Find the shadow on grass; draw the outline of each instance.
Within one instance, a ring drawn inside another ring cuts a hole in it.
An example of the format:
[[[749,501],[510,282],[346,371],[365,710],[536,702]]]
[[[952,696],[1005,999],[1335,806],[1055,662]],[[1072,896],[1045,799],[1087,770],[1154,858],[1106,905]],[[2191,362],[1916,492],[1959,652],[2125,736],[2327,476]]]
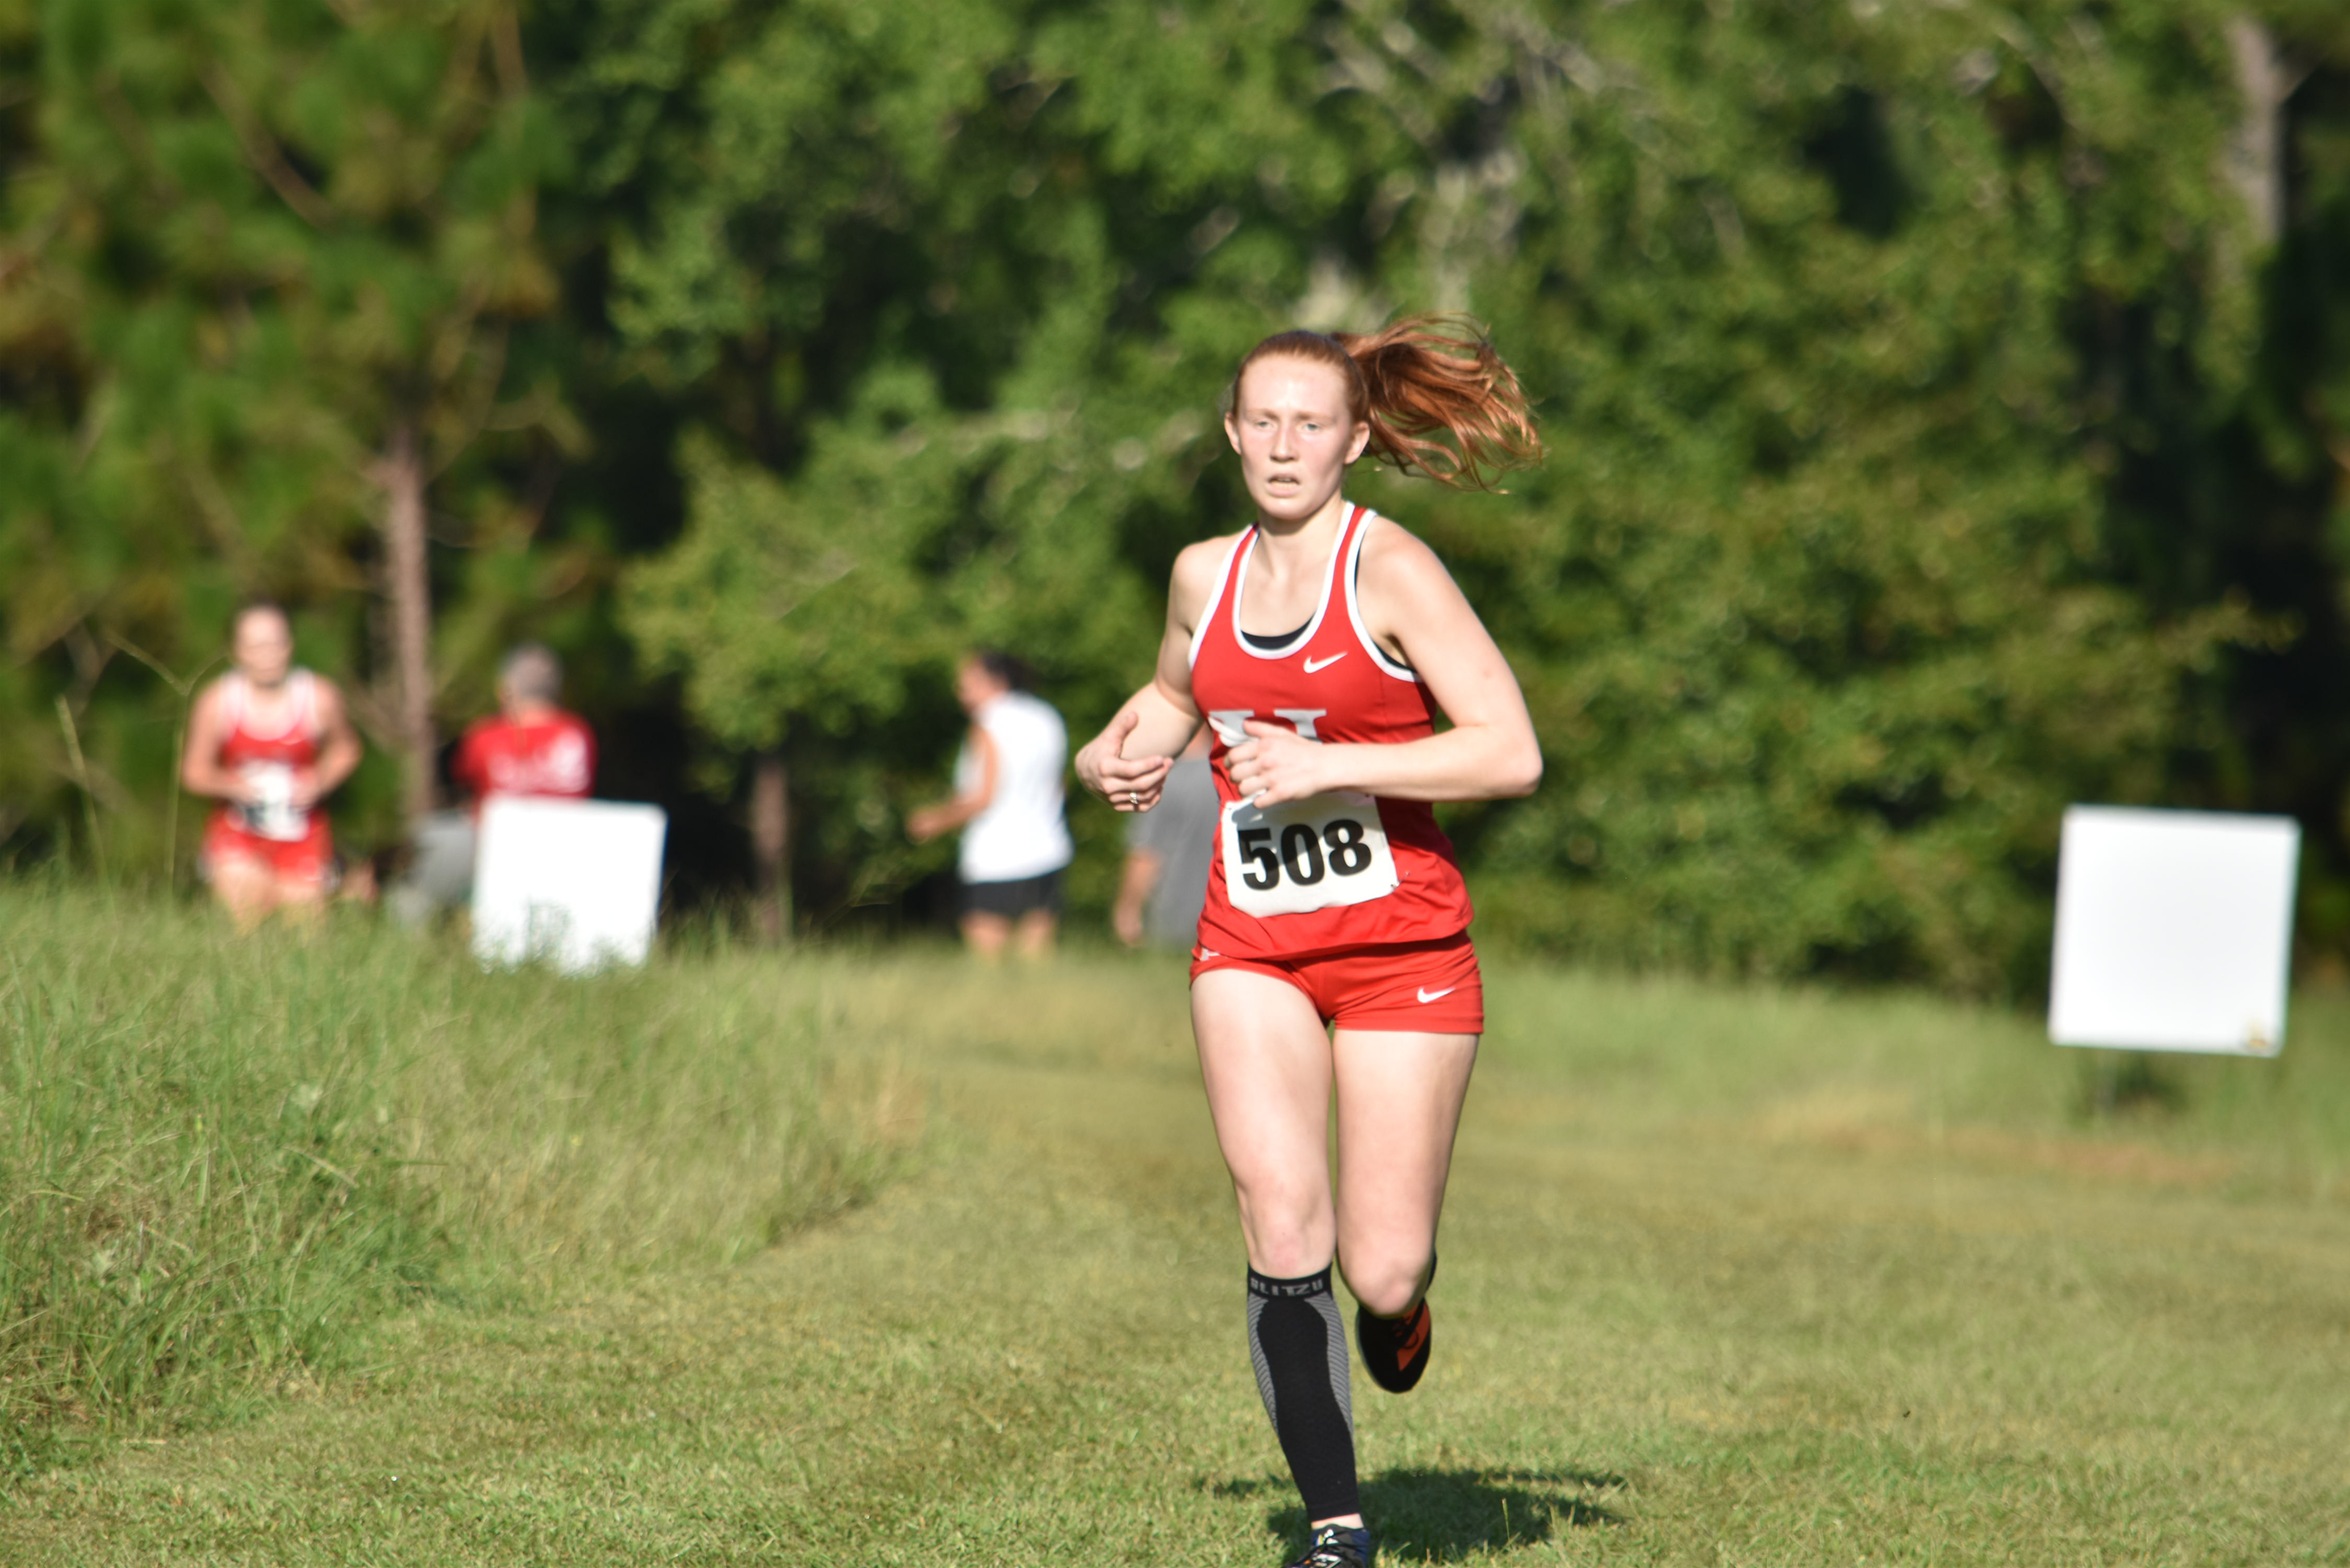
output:
[[[1479,1552],[1537,1544],[1552,1539],[1560,1529],[1622,1525],[1623,1515],[1591,1499],[1590,1493],[1611,1493],[1626,1484],[1622,1475],[1584,1470],[1421,1469],[1393,1469],[1361,1483],[1363,1510],[1378,1537],[1382,1560],[1450,1563]],[[1292,1495],[1287,1481],[1269,1478],[1214,1483],[1213,1495],[1231,1498]],[[1301,1507],[1289,1501],[1267,1512],[1267,1527],[1274,1535],[1303,1544],[1307,1522]]]
[[[2151,1119],[2174,1116],[2185,1109],[2188,1096],[2184,1085],[2146,1052],[2097,1051],[2086,1053],[2076,1099],[2076,1116],[2083,1121],[2100,1122],[2122,1117]]]

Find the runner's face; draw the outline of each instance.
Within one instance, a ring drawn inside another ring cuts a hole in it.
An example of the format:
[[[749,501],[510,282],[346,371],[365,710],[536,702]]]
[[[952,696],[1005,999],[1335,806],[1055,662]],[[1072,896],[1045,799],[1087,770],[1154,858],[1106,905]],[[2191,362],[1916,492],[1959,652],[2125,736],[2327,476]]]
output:
[[[1347,380],[1338,367],[1293,357],[1271,356],[1249,364],[1240,381],[1225,429],[1241,459],[1245,484],[1264,518],[1274,521],[1301,521],[1314,515],[1340,491],[1346,467],[1360,456],[1371,432],[1348,416]]]
[[[254,611],[241,616],[235,628],[232,643],[232,655],[239,670],[250,682],[263,687],[273,687],[285,680],[290,670],[293,650],[290,629],[282,616],[268,611]]]

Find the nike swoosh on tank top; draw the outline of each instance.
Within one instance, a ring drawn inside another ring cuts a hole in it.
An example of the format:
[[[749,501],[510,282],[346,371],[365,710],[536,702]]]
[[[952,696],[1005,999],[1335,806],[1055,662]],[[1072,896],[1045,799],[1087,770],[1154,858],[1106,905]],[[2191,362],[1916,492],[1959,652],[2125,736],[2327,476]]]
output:
[[[1341,793],[1257,811],[1241,801],[1230,777],[1228,750],[1247,738],[1243,726],[1249,718],[1290,726],[1312,739],[1337,743],[1400,744],[1434,734],[1435,709],[1416,674],[1379,648],[1364,626],[1355,594],[1362,540],[1374,513],[1347,502],[1315,617],[1291,639],[1275,648],[1243,641],[1238,618],[1248,564],[1259,534],[1253,526],[1230,549],[1190,650],[1193,697],[1214,730],[1213,771],[1220,804],[1219,840],[1199,929],[1199,945],[1225,955],[1271,959],[1301,958],[1361,947],[1443,939],[1468,928],[1473,912],[1454,851],[1427,803]]]

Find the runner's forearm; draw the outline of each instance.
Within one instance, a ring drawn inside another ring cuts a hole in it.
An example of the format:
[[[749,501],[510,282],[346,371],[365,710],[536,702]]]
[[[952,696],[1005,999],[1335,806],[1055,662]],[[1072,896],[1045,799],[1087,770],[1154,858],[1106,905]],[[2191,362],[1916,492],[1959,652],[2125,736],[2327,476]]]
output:
[[[181,784],[188,792],[205,798],[228,801],[240,800],[244,792],[242,782],[238,777],[215,765],[192,761],[182,769]]]
[[[1541,779],[1544,764],[1532,733],[1481,726],[1465,726],[1402,744],[1322,744],[1319,758],[1330,780],[1325,788],[1351,790],[1395,799],[1440,802],[1516,798],[1531,794]]]
[[[345,732],[331,738],[314,767],[318,795],[322,798],[340,787],[356,769],[361,758],[362,749],[355,735]]]
[[[973,794],[952,797],[925,809],[939,832],[954,831],[966,825],[985,810],[989,802],[990,796]]]
[[[1137,715],[1138,723],[1121,748],[1120,755],[1129,759],[1179,756],[1201,724],[1197,711],[1168,692],[1162,683],[1155,680],[1137,691],[1120,710],[1121,716],[1130,711]]]

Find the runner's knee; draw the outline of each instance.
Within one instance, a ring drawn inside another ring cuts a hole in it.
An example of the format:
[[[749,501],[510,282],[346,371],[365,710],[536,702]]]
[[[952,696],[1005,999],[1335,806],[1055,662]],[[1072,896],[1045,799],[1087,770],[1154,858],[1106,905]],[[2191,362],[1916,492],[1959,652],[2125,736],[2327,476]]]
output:
[[[1303,1233],[1292,1233],[1269,1239],[1252,1238],[1249,1249],[1251,1266],[1264,1273],[1281,1277],[1299,1277],[1329,1267],[1330,1251],[1326,1243],[1318,1247]]]
[[[213,889],[220,902],[234,909],[263,908],[274,902],[275,888],[273,879],[264,872],[242,864],[233,864],[215,868],[212,879]]]
[[[1301,1193],[1273,1194],[1253,1192],[1244,1184],[1240,1189],[1242,1219],[1252,1266],[1272,1277],[1299,1277],[1328,1267],[1333,1257],[1333,1226],[1325,1207]]]
[[[1341,1257],[1340,1268],[1350,1291],[1364,1307],[1377,1316],[1395,1317],[1409,1309],[1424,1287],[1430,1258],[1428,1249],[1357,1248],[1353,1254]]]

